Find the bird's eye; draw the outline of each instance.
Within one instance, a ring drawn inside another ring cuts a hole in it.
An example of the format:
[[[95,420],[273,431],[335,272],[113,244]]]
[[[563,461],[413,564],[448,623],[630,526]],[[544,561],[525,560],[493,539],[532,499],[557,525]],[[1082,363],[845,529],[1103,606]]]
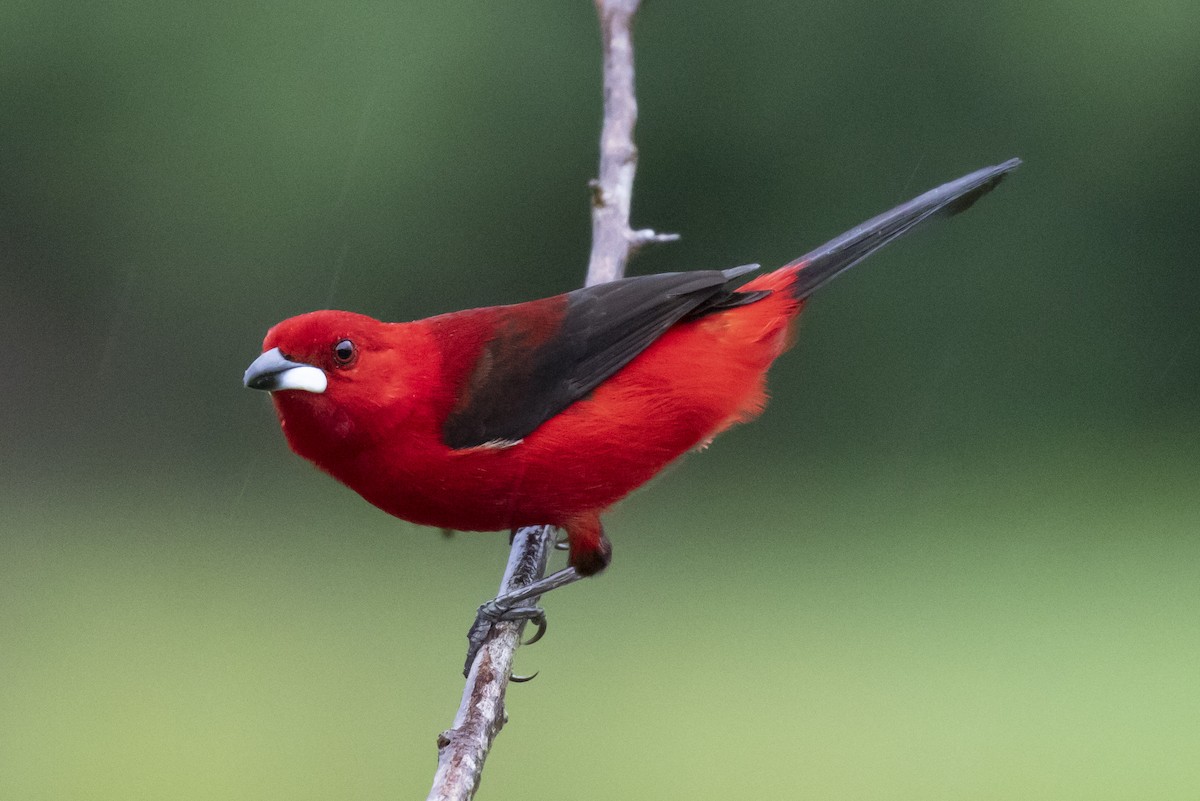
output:
[[[353,343],[347,338],[336,343],[333,348],[334,359],[337,365],[343,367],[349,366],[356,359],[357,351]]]

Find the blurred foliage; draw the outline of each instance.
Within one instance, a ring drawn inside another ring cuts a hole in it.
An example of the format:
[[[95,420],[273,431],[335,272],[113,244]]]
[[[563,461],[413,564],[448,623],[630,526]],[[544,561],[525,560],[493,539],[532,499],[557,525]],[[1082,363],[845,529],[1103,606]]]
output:
[[[551,635],[518,661],[543,676],[510,694],[511,721],[490,760],[481,798],[1192,798],[1200,779],[1194,756],[1200,746],[1200,589],[1200,334],[1196,185],[1200,184],[1200,5],[1172,0],[1141,3],[671,3],[650,1],[637,26],[641,161],[633,221],[685,236],[636,260],[635,272],[779,264],[900,200],[974,168],[1020,154],[1027,166],[966,216],[896,247],[824,291],[809,308],[798,347],[774,370],[772,408],[622,505],[609,520],[617,558],[609,574],[550,599]],[[291,799],[418,797],[432,778],[435,734],[450,723],[462,683],[456,671],[471,613],[496,584],[506,548],[503,535],[440,536],[385,517],[288,454],[265,399],[242,390],[239,378],[271,323],[327,305],[397,320],[564,291],[582,280],[589,240],[586,182],[594,174],[599,118],[598,47],[591,3],[155,3],[127,0],[90,4],[13,0],[0,6],[0,330],[8,342],[0,474],[0,799]]]

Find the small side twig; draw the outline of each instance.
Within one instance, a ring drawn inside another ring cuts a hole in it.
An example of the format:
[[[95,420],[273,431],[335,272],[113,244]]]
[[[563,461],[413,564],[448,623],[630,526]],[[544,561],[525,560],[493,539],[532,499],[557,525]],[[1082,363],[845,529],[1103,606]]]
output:
[[[604,118],[600,146],[599,178],[591,182],[592,198],[593,243],[585,285],[589,286],[621,278],[630,255],[646,243],[673,241],[679,236],[629,228],[629,218],[637,155],[632,136],[637,116],[631,25],[641,0],[594,0],[600,20],[603,50]],[[438,767],[428,801],[469,801],[478,788],[485,760],[495,738],[507,720],[504,699],[524,622],[501,622],[494,625],[470,668],[454,726],[438,736]],[[499,592],[500,596],[522,588],[543,577],[554,542],[554,528],[547,526],[521,528],[516,532]]]

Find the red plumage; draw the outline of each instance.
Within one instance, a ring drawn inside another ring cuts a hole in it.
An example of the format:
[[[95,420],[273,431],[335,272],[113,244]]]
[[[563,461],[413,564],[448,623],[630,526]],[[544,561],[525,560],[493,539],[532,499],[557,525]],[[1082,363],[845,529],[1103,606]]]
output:
[[[323,394],[295,391],[273,392],[276,409],[291,448],[389,514],[421,524],[466,531],[502,530],[525,525],[554,524],[568,531],[572,564],[585,573],[606,563],[598,515],[682,454],[735,423],[752,419],[764,407],[766,368],[787,347],[787,328],[803,304],[788,293],[798,268],[788,267],[750,282],[741,291],[773,290],[762,300],[675,325],[601,385],[514,444],[486,444],[456,450],[443,443],[442,426],[478,364],[481,351],[500,328],[520,325],[529,331],[528,347],[553,337],[565,304],[565,295],[516,305],[458,312],[411,323],[389,324],[348,312],[318,311],[284,321],[268,332],[263,349],[279,348],[289,359],[325,369],[330,384]],[[350,339],[358,352],[353,365],[339,369],[330,351],[331,344]]]
[[[598,519],[604,511],[688,450],[703,444],[733,424],[753,419],[764,409],[766,371],[791,342],[791,327],[811,291],[933,215],[962,211],[1019,164],[1013,160],[943,185],[858,227],[787,266],[735,288],[732,283],[745,269],[645,276],[521,304],[464,311],[407,323],[386,323],[348,312],[318,311],[285,320],[267,333],[263,355],[246,371],[246,386],[270,391],[291,448],[389,514],[421,524],[459,530],[497,530],[551,523],[568,532],[571,565],[587,576],[607,566],[611,550]]]

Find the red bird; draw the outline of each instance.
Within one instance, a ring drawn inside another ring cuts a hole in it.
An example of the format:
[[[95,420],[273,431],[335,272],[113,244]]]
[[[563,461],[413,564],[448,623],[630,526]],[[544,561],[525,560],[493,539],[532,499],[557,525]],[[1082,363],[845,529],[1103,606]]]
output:
[[[600,523],[602,513],[686,451],[704,444],[731,425],[753,419],[765,407],[765,372],[790,343],[793,324],[810,294],[833,277],[931,217],[963,211],[1021,163],[1015,159],[950,182],[857,227],[782,268],[738,286],[735,281],[757,265],[728,270],[662,274],[623,279],[532,302],[457,312],[409,323],[387,323],[346,311],[317,311],[282,321],[267,333],[261,354],[245,372],[245,386],[270,391],[290,448],[386,512],[411,522],[455,530],[498,530],[551,523],[567,532],[571,564],[580,575],[593,575],[608,566],[612,549]]]

